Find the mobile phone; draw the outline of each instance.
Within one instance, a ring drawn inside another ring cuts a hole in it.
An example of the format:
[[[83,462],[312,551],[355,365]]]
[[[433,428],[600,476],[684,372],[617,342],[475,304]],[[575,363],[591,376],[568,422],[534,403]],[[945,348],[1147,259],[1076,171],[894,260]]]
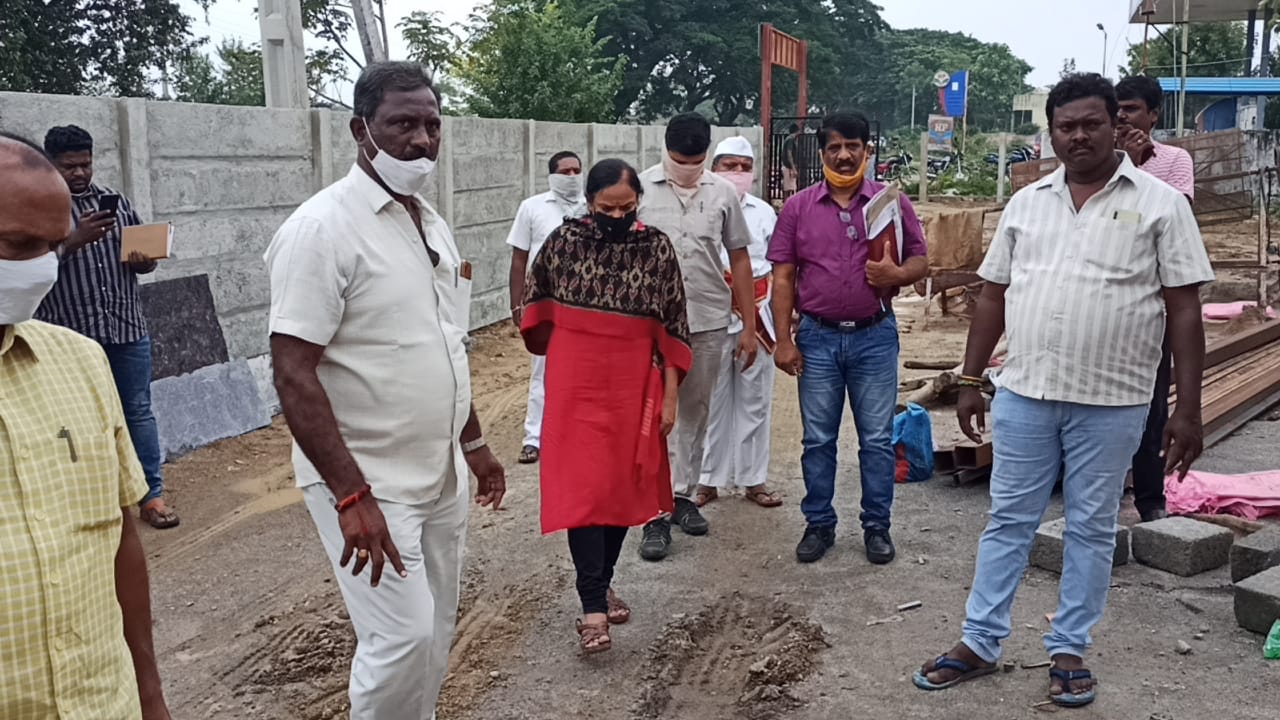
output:
[[[100,196],[98,208],[100,212],[108,212],[113,214],[117,213],[119,205],[120,197],[118,194],[105,194]]]

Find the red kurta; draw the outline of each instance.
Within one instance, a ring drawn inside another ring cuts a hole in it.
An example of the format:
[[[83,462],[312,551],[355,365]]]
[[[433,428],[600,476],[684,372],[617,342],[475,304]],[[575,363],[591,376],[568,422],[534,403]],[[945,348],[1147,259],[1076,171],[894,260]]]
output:
[[[674,507],[665,437],[660,433],[664,384],[663,365],[671,365],[683,376],[691,364],[682,285],[673,249],[664,235],[638,225],[626,242],[611,243],[600,238],[588,220],[570,222],[553,234],[537,257],[531,277],[521,330],[531,351],[547,356],[540,465],[542,498],[541,515],[543,533],[588,526],[637,526]]]

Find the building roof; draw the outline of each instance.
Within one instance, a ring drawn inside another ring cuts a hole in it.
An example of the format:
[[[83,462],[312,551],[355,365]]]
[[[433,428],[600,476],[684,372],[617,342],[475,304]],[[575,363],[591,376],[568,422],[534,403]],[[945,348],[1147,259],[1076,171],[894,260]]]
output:
[[[1195,95],[1236,96],[1280,95],[1280,78],[1264,77],[1187,77],[1186,93]],[[1158,80],[1165,93],[1179,92],[1182,86],[1180,77],[1163,77]]]
[[[1259,6],[1258,0],[1190,0],[1190,22],[1199,23],[1247,20],[1250,11],[1257,11]],[[1148,18],[1143,13],[1146,6],[1154,4],[1155,13],[1151,15],[1150,20],[1153,24],[1170,24],[1183,21],[1186,0],[1130,0],[1131,14],[1131,22],[1135,24],[1145,24]],[[1259,12],[1259,19],[1263,15]]]

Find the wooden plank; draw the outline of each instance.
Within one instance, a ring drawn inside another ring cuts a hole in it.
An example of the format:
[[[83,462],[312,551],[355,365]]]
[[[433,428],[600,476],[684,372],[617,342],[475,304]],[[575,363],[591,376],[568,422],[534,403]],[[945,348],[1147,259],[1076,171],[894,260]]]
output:
[[[934,450],[935,473],[940,474],[945,474],[954,472],[956,467],[954,451],[950,450]]]
[[[979,445],[965,444],[955,446],[954,450],[956,467],[962,470],[986,468],[991,466],[993,462],[993,451],[991,442],[985,442]]]
[[[1215,341],[1206,348],[1205,367],[1212,367],[1244,353],[1280,340],[1280,321],[1269,321],[1242,332]]]
[[[979,482],[989,481],[991,470],[990,466],[985,468],[969,469],[962,469],[953,476],[953,484],[956,486],[963,486]]]

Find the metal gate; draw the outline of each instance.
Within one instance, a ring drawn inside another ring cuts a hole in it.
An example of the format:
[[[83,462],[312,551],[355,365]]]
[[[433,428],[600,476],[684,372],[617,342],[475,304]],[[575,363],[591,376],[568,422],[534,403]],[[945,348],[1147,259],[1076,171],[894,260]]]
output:
[[[781,203],[794,194],[823,180],[820,142],[818,132],[821,125],[821,117],[796,117],[774,116],[772,120],[766,181],[766,199],[771,203]],[[871,121],[871,140],[873,153],[879,144],[880,126],[879,121]],[[869,159],[871,169],[878,167],[877,159],[874,154]]]

